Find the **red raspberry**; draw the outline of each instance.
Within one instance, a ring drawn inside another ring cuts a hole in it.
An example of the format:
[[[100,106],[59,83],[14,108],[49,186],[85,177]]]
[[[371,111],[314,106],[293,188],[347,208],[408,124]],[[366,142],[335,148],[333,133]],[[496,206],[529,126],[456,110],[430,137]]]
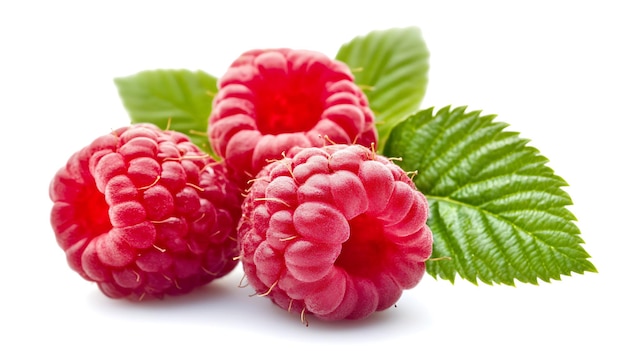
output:
[[[185,135],[172,131],[163,131],[150,124],[134,124],[100,137],[73,155],[64,167],[57,172],[50,185],[50,197],[54,204],[51,211],[51,222],[58,244],[66,253],[69,266],[87,280],[96,282],[103,293],[112,298],[125,298],[136,300],[152,297],[161,298],[167,295],[180,295],[230,272],[236,265],[232,258],[238,255],[236,240],[236,226],[240,216],[241,202],[236,186],[225,177],[225,169],[213,166],[213,160],[192,143]]]
[[[249,283],[260,295],[269,296],[275,304],[289,311],[311,314],[325,320],[360,319],[391,306],[400,298],[402,291],[418,284],[425,271],[425,262],[432,253],[432,234],[426,223],[428,212],[427,200],[403,171],[389,160],[360,145],[333,145],[320,148],[304,148],[293,156],[269,164],[258,175],[243,203],[243,212],[238,231],[243,268]]]
[[[250,50],[235,60],[220,80],[219,88],[209,120],[209,140],[216,153],[223,158],[244,189],[246,182],[254,177],[269,160],[277,159],[294,147],[323,146],[327,137],[334,143],[356,143],[369,147],[377,142],[377,134],[374,124],[374,116],[368,105],[367,98],[355,84],[349,68],[342,62],[333,60],[318,52],[286,49]]]

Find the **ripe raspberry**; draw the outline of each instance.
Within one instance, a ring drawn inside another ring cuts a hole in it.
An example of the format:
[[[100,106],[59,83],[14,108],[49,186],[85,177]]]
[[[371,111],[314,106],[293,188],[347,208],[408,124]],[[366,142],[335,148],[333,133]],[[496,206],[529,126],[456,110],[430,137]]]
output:
[[[373,113],[369,108],[366,96],[355,84],[350,70],[344,63],[331,59],[320,53],[302,50],[281,49],[249,50],[235,60],[220,80],[218,93],[214,100],[208,128],[209,140],[217,155],[223,158],[243,188],[269,160],[280,158],[283,153],[287,153],[295,146],[301,147],[322,146],[327,138],[336,143],[357,143],[368,147],[378,142]]]
[[[235,185],[225,178],[225,170],[212,164],[213,160],[194,145],[182,134],[172,131],[163,131],[150,124],[134,124],[100,137],[73,155],[55,175],[50,185],[49,194],[52,201],[51,222],[59,246],[65,251],[69,266],[87,280],[96,282],[103,293],[112,298],[125,298],[136,300],[152,297],[161,298],[167,295],[180,295],[222,276],[231,271],[236,265],[232,258],[238,255],[236,240],[236,226],[240,216],[241,200]]]
[[[360,145],[333,145],[320,148],[305,148],[288,158],[269,164],[258,175],[243,203],[243,212],[238,231],[238,237],[243,268],[249,283],[260,295],[269,296],[275,304],[289,311],[311,314],[325,320],[360,319],[391,306],[399,299],[403,290],[414,287],[421,279],[425,271],[425,262],[432,253],[432,234],[426,223],[428,212],[428,202],[404,172],[389,160]]]

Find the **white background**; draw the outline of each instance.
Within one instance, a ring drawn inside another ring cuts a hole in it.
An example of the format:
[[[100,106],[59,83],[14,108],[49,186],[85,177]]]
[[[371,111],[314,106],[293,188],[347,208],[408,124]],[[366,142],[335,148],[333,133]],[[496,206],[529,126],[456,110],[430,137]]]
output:
[[[285,1],[227,2],[193,1],[99,1],[0,1],[0,114],[1,121],[0,228],[0,350],[32,349],[39,344],[51,349],[174,349],[178,350],[245,349],[361,349],[498,350],[557,349],[624,350],[625,305],[623,288],[625,239],[624,138],[626,64],[624,11],[617,2],[536,1],[508,2],[320,1],[311,2]],[[275,307],[266,299],[248,296],[251,290],[236,288],[243,273],[239,270],[185,297],[138,305],[107,298],[67,267],[63,253],[56,244],[48,220],[51,203],[46,192],[50,179],[71,154],[97,137],[129,122],[111,79],[147,69],[164,68],[202,69],[218,77],[235,57],[245,50],[263,47],[287,47],[319,50],[332,57],[342,43],[371,30],[410,25],[420,26],[431,53],[430,84],[422,107],[464,106],[496,115],[551,160],[549,165],[566,180],[587,251],[600,272],[571,276],[550,284],[508,286],[473,285],[463,281],[453,284],[426,276],[419,286],[406,292],[395,307],[360,322],[323,323],[314,319],[307,329],[297,318]]]

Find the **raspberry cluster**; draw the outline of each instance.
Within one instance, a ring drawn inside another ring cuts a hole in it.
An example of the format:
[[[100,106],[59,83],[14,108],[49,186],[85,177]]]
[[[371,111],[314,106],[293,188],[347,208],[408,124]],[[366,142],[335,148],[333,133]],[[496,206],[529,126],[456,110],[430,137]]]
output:
[[[432,235],[426,223],[429,204],[404,171],[387,159],[360,145],[332,145],[319,148],[304,148],[291,158],[284,158],[265,167],[257,176],[243,205],[243,214],[238,233],[243,267],[249,282],[259,294],[270,297],[277,305],[287,310],[315,315],[321,319],[361,319],[376,311],[384,310],[397,302],[403,290],[414,287],[421,279],[425,271],[424,261],[431,255]]]
[[[270,161],[281,157],[282,152],[288,153],[293,147],[323,146],[328,138],[335,143],[356,143],[369,147],[377,142],[377,133],[374,123],[374,116],[361,89],[357,87],[349,68],[343,63],[313,51],[284,49],[250,50],[235,60],[219,82],[218,91],[209,120],[209,136],[210,142],[217,155],[224,158],[226,164],[243,188]]]
[[[327,320],[360,319],[392,306],[406,289],[414,287],[421,279],[432,250],[432,235],[426,223],[429,205],[407,174],[390,160],[376,153],[377,133],[368,101],[345,64],[311,51],[283,49],[249,50],[235,61],[220,80],[209,121],[208,136],[212,148],[222,160],[216,161],[193,144],[186,135],[144,123],[124,127],[102,136],[74,154],[56,174],[50,184],[51,223],[59,245],[65,252],[69,266],[85,279],[94,282],[109,297],[136,300],[184,294],[231,272],[239,261],[250,284],[260,296],[267,296],[282,309]]]
[[[87,280],[96,282],[104,294],[113,298],[125,297],[134,300],[183,294],[230,272],[236,265],[232,258],[238,255],[236,240],[236,224],[240,217],[241,207],[236,187],[221,166],[215,166],[215,161],[190,142],[187,136],[174,131],[163,131],[150,124],[136,124],[118,129],[95,140],[89,145],[74,154],[53,178],[49,191],[52,202],[51,222],[58,244],[66,253],[69,266]]]

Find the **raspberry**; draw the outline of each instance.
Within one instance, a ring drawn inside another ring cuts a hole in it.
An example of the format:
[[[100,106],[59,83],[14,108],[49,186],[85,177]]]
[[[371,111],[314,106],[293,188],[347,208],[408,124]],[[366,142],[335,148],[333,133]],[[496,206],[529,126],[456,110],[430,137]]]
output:
[[[335,143],[356,143],[369,147],[377,142],[377,132],[374,125],[374,116],[368,105],[367,98],[355,83],[349,68],[342,62],[334,60],[314,51],[283,49],[249,50],[235,60],[219,81],[219,91],[214,100],[208,128],[209,140],[216,154],[223,158],[243,189],[247,181],[254,177],[269,160],[277,159],[295,147],[323,146],[326,138]]]
[[[276,305],[293,312],[308,313],[324,320],[361,319],[394,305],[400,297],[403,290],[416,286],[425,273],[425,262],[432,253],[432,234],[426,223],[428,215],[428,202],[404,171],[389,160],[360,145],[337,145],[318,148],[303,148],[290,157],[269,164],[258,174],[243,203],[243,212],[238,231],[242,265],[249,283],[259,295],[268,296]]]
[[[235,185],[226,178],[223,167],[213,165],[213,160],[190,142],[187,136],[173,131],[163,131],[151,124],[137,124],[121,128],[102,136],[71,156],[66,165],[56,173],[50,184],[49,195],[52,201],[51,222],[58,244],[65,251],[69,266],[87,280],[96,282],[101,291],[109,297],[136,300],[184,294],[230,272],[237,265],[233,258],[238,255],[236,240],[236,227],[239,220],[242,200]]]

